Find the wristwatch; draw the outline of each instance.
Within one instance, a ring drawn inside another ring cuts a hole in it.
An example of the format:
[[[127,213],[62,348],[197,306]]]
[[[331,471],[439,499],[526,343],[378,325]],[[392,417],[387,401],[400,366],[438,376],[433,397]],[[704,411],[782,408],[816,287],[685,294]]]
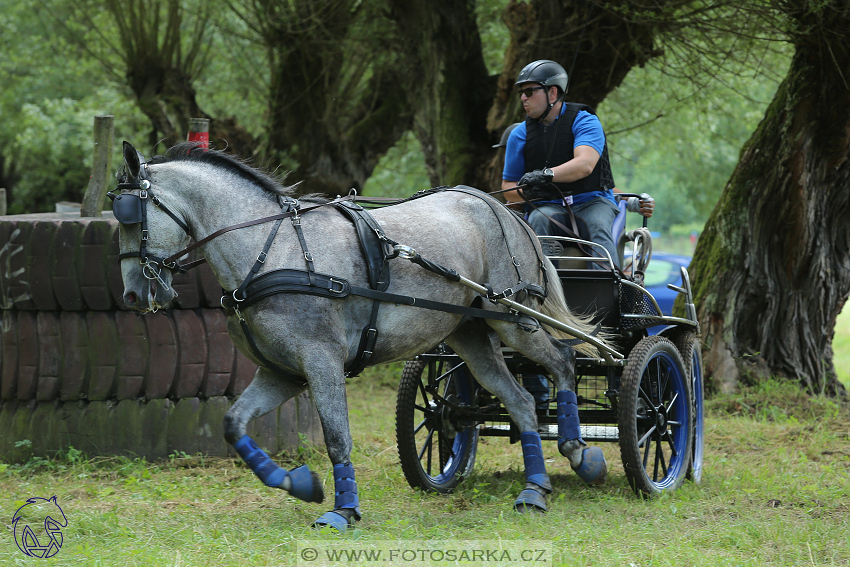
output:
[[[552,169],[547,167],[542,170],[544,175],[548,176],[550,180],[551,181],[554,177],[554,173]]]

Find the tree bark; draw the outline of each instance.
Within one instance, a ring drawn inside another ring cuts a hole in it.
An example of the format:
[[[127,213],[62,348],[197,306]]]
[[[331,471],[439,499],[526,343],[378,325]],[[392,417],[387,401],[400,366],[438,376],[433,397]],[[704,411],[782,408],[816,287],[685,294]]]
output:
[[[484,60],[473,0],[392,0],[392,15],[399,29],[407,31],[402,36],[401,50],[405,55],[413,87],[407,92],[407,105],[415,109],[414,131],[422,146],[427,171],[432,185],[451,185],[466,184],[489,189],[479,184],[476,176],[477,164],[486,160],[491,151],[486,124],[487,110],[492,100],[495,81],[490,78]]]
[[[382,156],[412,124],[413,110],[402,103],[409,78],[400,74],[390,47],[395,40],[376,2],[347,0],[253,0],[241,16],[260,35],[268,50],[271,68],[268,144],[265,153],[271,159],[292,168],[287,182],[302,181],[301,191],[330,194],[347,194],[350,188],[361,189]]]
[[[708,348],[705,363],[710,386],[723,391],[732,391],[741,383],[772,374],[798,381],[808,392],[847,396],[835,373],[831,346],[836,318],[850,293],[850,152],[850,73],[850,8],[845,1],[833,0],[813,9],[809,2],[799,8],[789,2],[780,6],[796,25],[791,34],[796,49],[787,78],[783,81],[761,124],[741,152],[741,158],[701,236],[691,270],[699,316]]]

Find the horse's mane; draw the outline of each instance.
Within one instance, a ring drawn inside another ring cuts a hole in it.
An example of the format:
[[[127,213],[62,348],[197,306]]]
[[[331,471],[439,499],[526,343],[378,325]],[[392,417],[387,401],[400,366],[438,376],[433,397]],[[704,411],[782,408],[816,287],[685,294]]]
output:
[[[274,195],[289,196],[293,195],[298,184],[287,186],[283,185],[282,179],[272,174],[260,170],[248,164],[248,162],[234,155],[212,149],[206,150],[202,148],[195,142],[185,142],[169,148],[164,154],[153,157],[148,163],[152,165],[176,162],[188,162],[208,164],[223,169],[259,186],[266,191]]]

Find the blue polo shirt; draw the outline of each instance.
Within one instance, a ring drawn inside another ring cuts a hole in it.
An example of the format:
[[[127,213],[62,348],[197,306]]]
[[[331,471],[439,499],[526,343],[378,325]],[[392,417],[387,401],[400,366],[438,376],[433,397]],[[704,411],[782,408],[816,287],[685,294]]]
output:
[[[511,133],[506,144],[505,162],[503,170],[503,180],[518,182],[525,173],[524,147],[526,142],[526,122],[522,121]],[[605,135],[598,117],[586,111],[582,110],[577,113],[572,128],[574,139],[574,148],[581,145],[593,147],[601,156],[605,145]],[[604,197],[616,204],[612,190],[605,191],[594,191],[573,195],[573,202],[577,204],[586,202],[598,197]],[[562,104],[559,118],[566,112],[566,104]],[[546,128],[551,128],[555,126],[556,122]]]

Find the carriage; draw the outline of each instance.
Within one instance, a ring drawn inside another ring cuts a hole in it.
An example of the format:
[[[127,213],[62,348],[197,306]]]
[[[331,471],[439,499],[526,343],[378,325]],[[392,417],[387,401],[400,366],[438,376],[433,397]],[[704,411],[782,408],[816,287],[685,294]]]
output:
[[[619,441],[627,475],[635,490],[648,495],[677,487],[687,475],[699,482],[702,459],[702,388],[698,327],[686,270],[682,272],[687,317],[665,317],[640,282],[651,256],[651,238],[645,227],[628,233],[636,245],[632,275],[619,272],[604,249],[589,242],[549,237],[541,244],[528,225],[487,193],[465,186],[432,188],[370,213],[350,195],[332,200],[294,197],[294,190],[228,154],[182,144],[149,161],[126,141],[123,149],[125,168],[113,197],[113,214],[120,224],[119,243],[125,305],[141,312],[153,312],[176,301],[172,277],[206,260],[221,285],[229,334],[238,348],[259,366],[253,380],[228,411],[224,421],[224,438],[263,483],[307,502],[324,502],[323,480],[305,465],[285,471],[247,435],[248,423],[309,388],[321,421],[334,481],[334,507],[313,523],[344,531],[361,519],[344,380],[371,365],[414,358],[405,366],[399,390],[397,423],[402,466],[411,485],[439,492],[451,490],[473,469],[478,438],[486,434],[521,439],[526,482],[514,504],[515,510],[545,512],[552,489],[540,440],[558,438],[558,449],[581,479],[592,484],[604,481],[608,470],[602,450],[586,441]],[[516,376],[545,372],[553,384],[556,404],[538,408]],[[647,326],[670,324],[660,336],[646,336]],[[193,250],[203,251],[203,259],[180,263]],[[591,254],[572,254],[574,247],[591,249]],[[600,263],[608,269],[589,269],[588,263]]]
[[[576,367],[578,403],[583,439],[595,442],[618,442],[627,480],[637,494],[647,496],[677,489],[686,477],[697,483],[701,482],[704,440],[702,365],[699,332],[687,268],[681,267],[682,286],[668,285],[683,296],[687,315],[683,318],[663,314],[654,297],[642,286],[642,277],[651,259],[652,237],[645,228],[619,234],[621,253],[627,240],[634,242],[633,264],[623,273],[615,268],[606,249],[594,243],[567,237],[540,237],[543,250],[555,264],[571,310],[596,313],[596,322],[615,332],[614,348],[628,356],[621,357],[612,349],[597,356],[578,356]],[[451,492],[473,471],[479,437],[507,437],[512,443],[519,440],[519,431],[502,404],[477,384],[458,355],[444,344],[405,363],[397,393],[396,430],[399,456],[404,475],[411,487],[439,493]],[[537,417],[541,440],[558,440],[555,394],[550,391],[547,403],[538,404]],[[503,349],[505,361],[518,380],[546,372],[525,356],[508,348]],[[663,325],[662,332],[650,336],[646,329]],[[591,261],[604,268],[588,270]],[[596,255],[589,259],[582,249]]]

